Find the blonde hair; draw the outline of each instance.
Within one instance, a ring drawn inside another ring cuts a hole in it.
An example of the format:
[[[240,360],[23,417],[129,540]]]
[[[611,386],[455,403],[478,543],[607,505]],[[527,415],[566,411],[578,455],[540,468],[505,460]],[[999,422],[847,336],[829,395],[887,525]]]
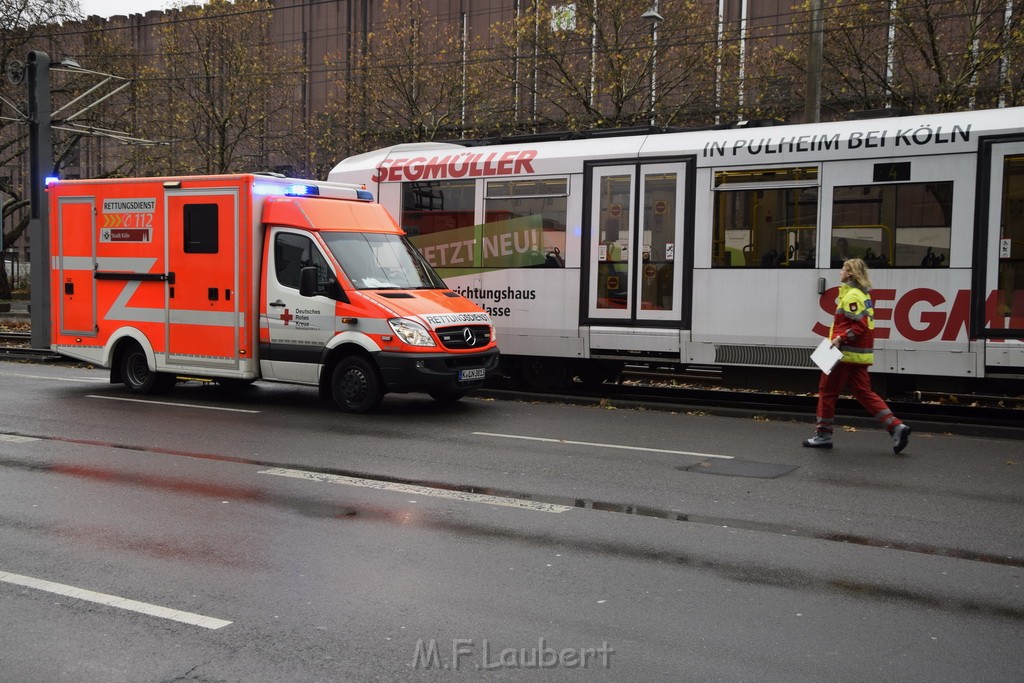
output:
[[[873,286],[870,278],[868,266],[861,258],[851,258],[844,262],[843,266],[849,270],[851,278],[858,287],[865,291],[871,290]]]

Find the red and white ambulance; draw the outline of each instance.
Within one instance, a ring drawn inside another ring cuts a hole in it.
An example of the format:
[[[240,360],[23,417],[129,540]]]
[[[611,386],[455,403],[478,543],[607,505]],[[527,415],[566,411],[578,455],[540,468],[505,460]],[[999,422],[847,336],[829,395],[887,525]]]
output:
[[[59,181],[49,185],[52,304],[52,349],[62,355],[111,368],[111,379],[140,394],[169,389],[180,376],[215,379],[222,384],[244,384],[258,379],[316,386],[346,412],[363,413],[377,408],[386,392],[426,392],[439,401],[454,401],[481,384],[499,361],[494,329],[487,312],[450,289],[405,238],[402,230],[361,186],[244,174],[239,175]]]

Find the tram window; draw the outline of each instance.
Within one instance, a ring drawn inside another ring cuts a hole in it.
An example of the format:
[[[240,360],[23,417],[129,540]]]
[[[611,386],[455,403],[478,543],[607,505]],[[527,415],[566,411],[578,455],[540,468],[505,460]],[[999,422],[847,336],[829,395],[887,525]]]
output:
[[[818,205],[817,167],[799,167],[792,168],[720,171],[715,174],[714,232],[712,261],[713,267],[811,267],[815,265]]]
[[[840,268],[844,259],[852,257],[862,258],[871,267],[949,267],[953,184],[949,182],[868,185],[835,187],[833,203],[831,265]]]
[[[475,180],[461,180],[459,181],[432,181],[403,183],[403,187],[401,225],[409,236],[426,235],[474,225]]]
[[[564,177],[491,181],[486,183],[484,217],[482,236],[481,265],[489,267],[564,267],[564,261],[568,190],[568,180]]]
[[[403,184],[400,224],[406,232],[411,242],[434,268],[440,269],[472,267],[476,261],[474,252],[476,180],[407,182]]]

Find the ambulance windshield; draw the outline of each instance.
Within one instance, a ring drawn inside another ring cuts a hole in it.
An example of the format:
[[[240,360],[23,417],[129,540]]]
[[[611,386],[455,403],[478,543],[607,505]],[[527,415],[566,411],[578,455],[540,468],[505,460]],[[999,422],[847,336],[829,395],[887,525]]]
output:
[[[353,285],[358,289],[434,289],[447,287],[443,281],[413,246],[401,236],[392,234],[336,232],[320,232],[321,236]]]

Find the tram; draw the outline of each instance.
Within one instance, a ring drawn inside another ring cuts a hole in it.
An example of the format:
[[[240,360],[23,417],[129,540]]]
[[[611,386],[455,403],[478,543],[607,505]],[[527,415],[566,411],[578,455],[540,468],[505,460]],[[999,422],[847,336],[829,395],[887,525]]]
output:
[[[508,372],[535,387],[549,387],[569,377],[595,383],[615,376],[625,364],[708,365],[746,372],[769,369],[788,375],[813,368],[809,354],[829,329],[843,258],[861,257],[871,266],[876,323],[875,372],[915,381],[994,378],[1017,383],[1024,377],[1024,107],[995,110],[773,126],[752,122],[707,130],[655,132],[650,129],[497,140],[403,144],[344,159],[329,174],[330,181],[364,183],[397,219],[415,245],[454,290],[483,306],[493,319]]]

